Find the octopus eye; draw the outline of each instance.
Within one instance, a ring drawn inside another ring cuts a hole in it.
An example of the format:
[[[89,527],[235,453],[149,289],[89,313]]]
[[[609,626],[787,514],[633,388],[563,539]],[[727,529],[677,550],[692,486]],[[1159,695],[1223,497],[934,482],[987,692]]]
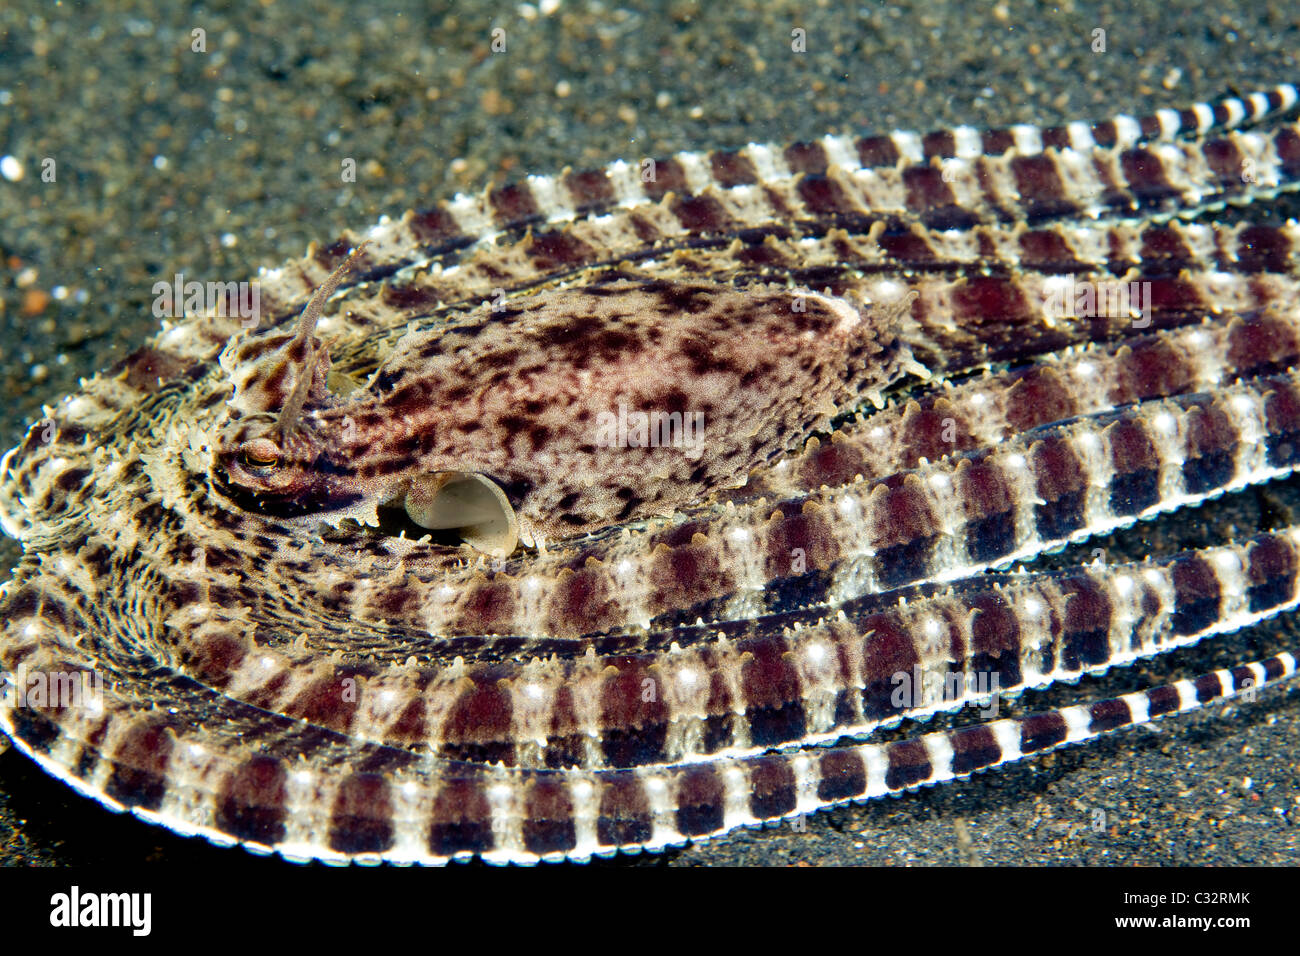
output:
[[[281,453],[277,445],[269,439],[261,438],[248,441],[241,446],[240,455],[242,462],[246,465],[254,468],[263,469],[273,467],[279,462]]]

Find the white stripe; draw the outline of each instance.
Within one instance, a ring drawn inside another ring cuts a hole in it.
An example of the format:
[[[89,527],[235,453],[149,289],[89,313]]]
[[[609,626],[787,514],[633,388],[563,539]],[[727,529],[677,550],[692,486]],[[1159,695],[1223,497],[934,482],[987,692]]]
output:
[[[1289,84],[1277,86],[1276,91],[1280,96],[1281,100],[1281,106],[1280,111],[1286,111],[1292,108],[1300,97],[1295,87]]]
[[[866,745],[861,750],[861,755],[865,766],[867,781],[863,797],[876,797],[888,794],[890,790],[886,783],[886,778],[888,770],[888,763],[884,748],[877,745]]]
[[[418,862],[431,858],[428,843],[429,819],[432,813],[432,795],[429,787],[422,781],[413,777],[394,779],[391,784],[392,804],[393,846],[384,853],[385,858],[395,862]],[[433,763],[426,760],[426,766]]]
[[[612,163],[607,167],[607,174],[617,201],[617,205],[624,208],[630,208],[645,204],[648,201],[640,178],[639,167],[620,160]]]
[[[1042,152],[1043,146],[1040,128],[1027,124],[1018,124],[1011,127],[1016,153],[1023,155],[1034,155]]]
[[[739,765],[733,764],[716,767],[716,771],[723,782],[723,831],[727,831],[743,826],[756,820],[751,809],[750,795],[753,791],[746,775]]]
[[[908,131],[897,131],[889,135],[901,157],[911,163],[921,163],[924,159],[924,153],[922,148],[920,136],[914,132]]]
[[[1071,122],[1066,127],[1070,140],[1071,146],[1074,150],[1082,152],[1092,149],[1096,144],[1089,125],[1081,122]]]
[[[1081,705],[1062,708],[1059,713],[1066,725],[1067,731],[1066,742],[1079,742],[1095,736],[1091,731],[1091,716],[1088,707]]]
[[[1207,104],[1201,103],[1193,105],[1192,109],[1198,121],[1198,132],[1203,132],[1214,126],[1214,112],[1212,107]]]
[[[982,139],[978,130],[968,126],[956,126],[951,131],[954,137],[955,155],[962,158],[973,158],[983,154]]]
[[[527,179],[540,213],[547,223],[570,221],[575,218],[575,210],[565,198],[566,190],[562,191],[561,183],[552,176],[529,175]]]
[[[1020,759],[1023,755],[1021,749],[1021,728],[1019,723],[1013,720],[997,720],[988,725],[1001,752],[998,763],[1004,763]]]
[[[952,764],[954,751],[946,733],[931,733],[922,738],[926,750],[929,756],[931,765],[931,773],[926,782],[936,782],[949,780],[953,778]]]
[[[675,157],[683,169],[687,185],[692,194],[701,194],[714,184],[709,164],[705,155],[697,152],[685,151],[678,153]]]
[[[453,215],[461,232],[468,236],[477,238],[481,242],[490,240],[498,234],[494,224],[486,209],[482,198],[458,193],[447,206],[448,210]]]
[[[800,754],[791,758],[790,763],[795,782],[796,802],[795,810],[797,814],[811,812],[825,805],[825,801],[820,800],[817,794],[817,782],[814,770],[818,765],[806,755]]]
[[[790,172],[780,152],[765,144],[749,143],[742,151],[749,158],[755,169],[756,174],[760,182],[774,182],[790,178]]]
[[[489,804],[490,817],[495,846],[493,850],[482,854],[482,858],[488,862],[531,862],[534,858],[524,850],[522,835],[522,808],[515,807],[517,785],[503,773],[496,773],[492,782],[482,784],[481,788]]]
[[[1234,98],[1226,100],[1222,105],[1228,110],[1228,118],[1224,125],[1227,128],[1235,126],[1242,122],[1246,117],[1246,112],[1242,103],[1238,100]]]
[[[1173,139],[1179,131],[1181,124],[1179,113],[1175,110],[1169,109],[1158,109],[1155,114],[1161,128],[1160,133],[1160,139]]]
[[[575,826],[575,848],[569,855],[573,857],[588,857],[598,850],[597,818],[599,813],[599,802],[597,798],[597,789],[593,782],[585,777],[579,777],[570,781],[570,791],[573,802],[573,815]]]
[[[1133,724],[1150,722],[1149,699],[1146,693],[1139,692],[1123,695],[1119,699],[1127,703]]]
[[[1181,680],[1176,682],[1173,686],[1177,693],[1179,698],[1179,706],[1180,712],[1197,708],[1199,704],[1194,684],[1189,680]]]
[[[682,838],[676,827],[673,799],[667,780],[663,774],[653,772],[653,768],[639,768],[635,774],[642,779],[652,820],[652,834],[647,846],[665,846],[680,842]]]
[[[1252,689],[1256,689],[1266,684],[1268,681],[1266,668],[1260,662],[1253,662],[1247,667],[1251,672],[1254,679],[1254,684]]]
[[[855,172],[862,168],[853,140],[847,136],[825,135],[822,140],[822,144],[830,163],[846,171]]]
[[[276,846],[284,846],[289,853],[301,853],[314,857],[319,849],[327,846],[325,829],[318,817],[319,808],[332,805],[334,795],[319,776],[309,771],[300,769],[289,772],[285,777],[284,826],[284,839]]]
[[[1253,110],[1253,118],[1258,118],[1266,114],[1269,108],[1267,96],[1263,93],[1256,92],[1251,94],[1248,98]]]
[[[1132,117],[1124,114],[1114,116],[1113,123],[1116,130],[1116,145],[1121,148],[1126,148],[1141,140],[1141,127],[1138,121]]]

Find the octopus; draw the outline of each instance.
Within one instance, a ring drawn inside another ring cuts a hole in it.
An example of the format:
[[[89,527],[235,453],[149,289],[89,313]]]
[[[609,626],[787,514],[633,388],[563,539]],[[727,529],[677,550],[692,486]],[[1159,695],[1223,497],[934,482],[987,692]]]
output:
[[[528,863],[660,849],[962,777],[1289,680],[1298,664],[1288,651],[1135,693],[919,733],[915,722],[1152,658],[1253,624],[1300,604],[1300,526],[1123,564],[1048,565],[1061,548],[1292,473],[1300,460],[1300,226],[1278,214],[1300,181],[1297,89],[1286,85],[1249,96],[1089,124],[824,138],[532,177],[347,234],[257,278],[262,309],[249,323],[227,290],[49,409],[0,467],[0,517],[25,554],[0,596],[0,728],[16,748],[91,799],[176,832],[301,862]]]

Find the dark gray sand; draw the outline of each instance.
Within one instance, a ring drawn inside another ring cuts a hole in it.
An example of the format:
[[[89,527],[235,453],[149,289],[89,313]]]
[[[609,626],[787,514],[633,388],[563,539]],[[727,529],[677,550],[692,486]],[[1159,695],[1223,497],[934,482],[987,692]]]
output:
[[[1096,3],[966,5],[733,2],[626,5],[566,2],[541,6],[471,3],[431,12],[421,3],[387,3],[369,14],[344,4],[263,2],[238,13],[211,13],[145,0],[116,11],[12,0],[0,12],[0,151],[22,164],[21,180],[0,179],[0,448],[15,444],[28,422],[88,374],[122,357],[154,329],[151,285],[161,277],[240,280],[338,234],[443,196],[528,173],[756,141],[801,139],[836,132],[1055,121],[1150,110],[1299,78],[1300,12],[1293,4],[1160,2],[1131,11]],[[800,831],[789,824],[643,860],[683,864],[1295,864],[1300,806],[1300,691],[1269,691],[1253,704],[1221,707],[935,790],[816,815]],[[0,756],[0,860],[15,865],[149,860],[233,867],[289,866],[175,837],[82,800],[12,750]],[[1076,549],[1058,561],[1088,560],[1097,546],[1111,562],[1245,534],[1300,515],[1300,484],[1283,483]],[[1115,679],[1033,696],[1032,707],[1066,703],[1081,692],[1122,691],[1298,645],[1290,616]],[[357,183],[340,185],[340,164],[355,159]],[[489,50],[494,26],[505,29],[505,53]],[[806,31],[806,53],[790,51],[795,28]],[[40,180],[45,158],[56,161],[56,183]],[[207,52],[191,52],[195,29],[203,29]],[[1092,52],[1098,28],[1106,30],[1106,53]],[[0,560],[11,566],[18,551],[6,541]]]

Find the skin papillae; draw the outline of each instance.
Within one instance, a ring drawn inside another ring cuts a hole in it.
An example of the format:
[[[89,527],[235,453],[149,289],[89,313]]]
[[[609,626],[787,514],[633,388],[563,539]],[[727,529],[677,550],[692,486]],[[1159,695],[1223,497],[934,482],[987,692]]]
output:
[[[874,729],[978,700],[991,683],[1010,694],[1170,651],[1285,611],[1299,601],[1300,530],[1292,528],[1130,565],[982,574],[1157,514],[1292,473],[1300,456],[1298,226],[1266,215],[1300,180],[1294,87],[1094,125],[872,136],[670,157],[645,181],[626,164],[501,187],[342,238],[260,278],[263,313],[255,330],[219,314],[186,317],[53,408],[4,460],[0,509],[25,554],[0,604],[1,727],[19,748],[87,795],[178,831],[306,859],[439,863],[459,856],[525,862],[661,847],[968,774],[1289,678],[1297,662],[1287,653],[1151,691],[882,744],[864,740]],[[404,520],[400,504],[421,481],[450,472],[482,475],[517,516],[522,545],[495,559]],[[632,412],[703,413],[698,445],[597,440],[600,415]],[[935,679],[954,691],[900,700],[898,674]],[[49,691],[81,685],[95,690],[69,701]]]

